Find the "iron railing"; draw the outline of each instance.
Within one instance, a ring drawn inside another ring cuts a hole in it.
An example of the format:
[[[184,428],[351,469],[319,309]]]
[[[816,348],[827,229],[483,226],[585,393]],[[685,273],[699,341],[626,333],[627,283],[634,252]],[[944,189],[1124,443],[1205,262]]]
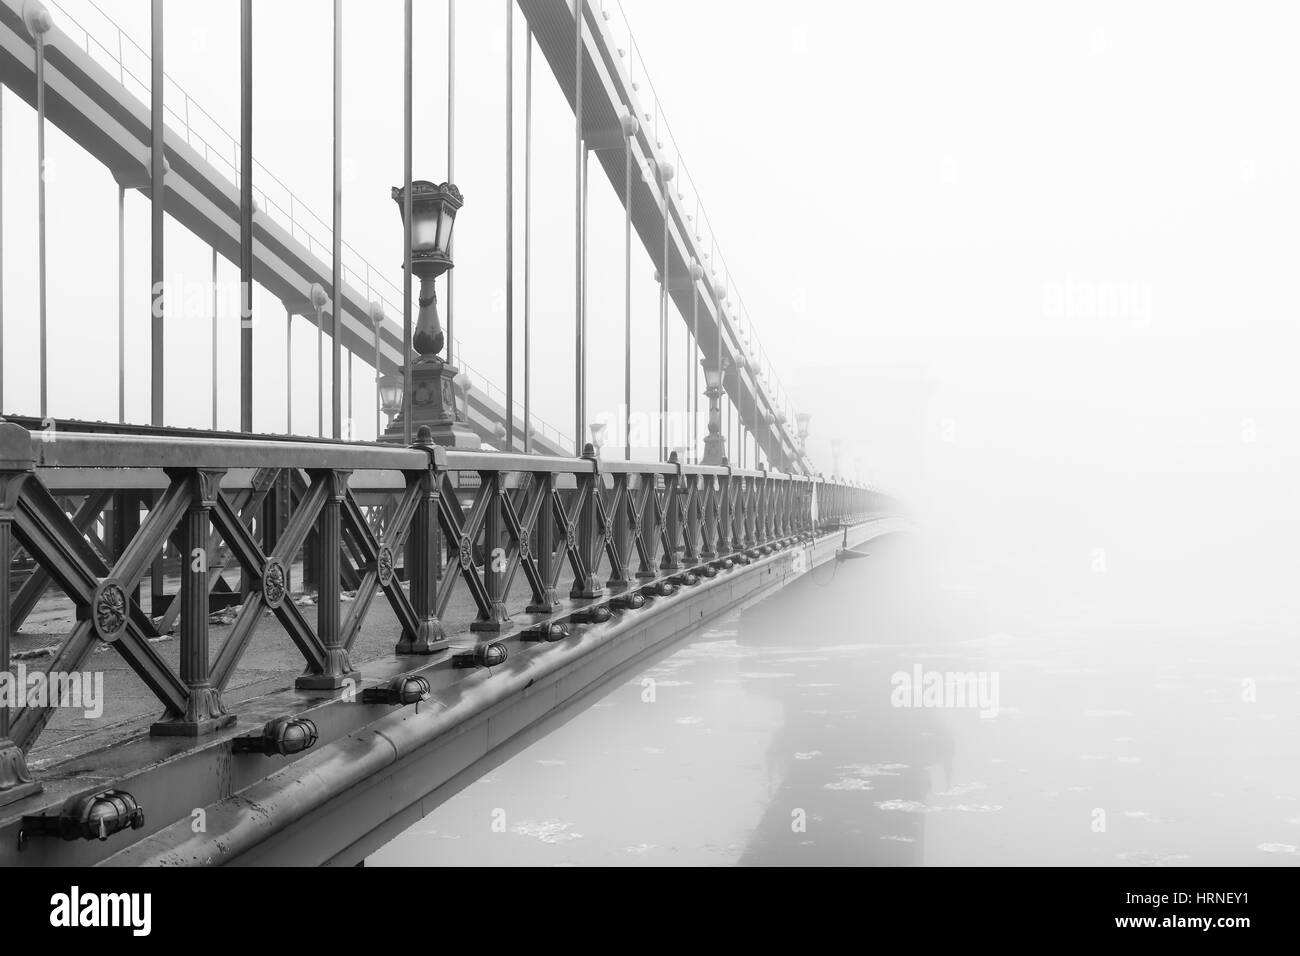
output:
[[[891,500],[868,489],[762,470],[601,460],[590,450],[580,458],[460,451],[426,443],[409,447],[323,442],[31,431],[9,421],[0,426],[0,561],[7,566],[19,546],[35,567],[0,609],[0,665],[8,674],[11,640],[52,583],[76,605],[76,623],[49,657],[47,674],[76,673],[103,644],[117,651],[157,700],[162,712],[154,734],[201,735],[235,720],[221,698],[267,609],[272,612],[303,660],[298,688],[319,692],[341,688],[358,677],[349,655],[374,601],[381,594],[397,619],[396,654],[439,654],[449,643],[443,620],[454,595],[467,595],[472,604],[471,641],[494,641],[539,624],[607,619],[612,610],[631,610],[649,595],[670,593],[843,525],[896,510]],[[32,783],[23,760],[53,715],[55,704],[48,702],[0,711],[0,804]],[[178,593],[154,596],[153,617],[140,603],[140,582],[170,544],[180,556]],[[212,624],[209,613],[218,594],[236,587],[224,578],[219,553],[240,573],[238,612],[227,626]],[[291,597],[290,574],[300,552],[309,563],[316,590],[314,623]],[[179,632],[179,665],[175,670],[153,644],[174,619]]]

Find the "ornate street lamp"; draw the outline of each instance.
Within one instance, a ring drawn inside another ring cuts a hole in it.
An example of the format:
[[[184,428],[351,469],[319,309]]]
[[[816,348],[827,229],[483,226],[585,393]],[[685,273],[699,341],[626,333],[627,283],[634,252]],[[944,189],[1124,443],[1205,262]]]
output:
[[[603,440],[607,425],[605,422],[593,422],[589,426],[592,441],[597,457],[600,457],[600,452],[603,445]]]
[[[453,228],[457,212],[463,206],[463,195],[454,184],[416,180],[411,183],[411,209],[409,262],[411,273],[419,279],[418,312],[411,342],[415,355],[408,356],[412,393],[409,398],[412,434],[422,426],[429,427],[434,442],[448,446],[478,449],[481,443],[477,435],[467,424],[468,402],[467,389],[465,414],[458,408],[453,383],[459,371],[439,356],[447,341],[437,313],[435,279],[454,267],[450,252]],[[391,194],[401,213],[403,226],[407,226],[405,207],[408,197],[404,188],[393,186]],[[404,430],[399,422],[391,422],[384,439],[401,441]]]
[[[702,464],[711,465],[721,465],[725,456],[725,440],[721,432],[721,402],[723,373],[719,363],[710,364],[707,359],[700,362],[705,379],[705,394],[709,401],[708,433],[705,438]]]
[[[463,198],[456,185],[448,183],[436,185],[428,181],[418,180],[411,183],[411,273],[419,278],[419,312],[411,344],[421,356],[433,355],[443,350],[444,334],[437,315],[434,279],[454,267],[449,252],[456,212],[463,206]],[[405,224],[405,188],[392,187],[392,197],[397,203]]]
[[[464,420],[468,421],[469,413],[469,394],[473,387],[472,382],[468,374],[463,370],[458,372],[453,376],[452,381],[455,386],[459,388],[463,401],[463,412]]]
[[[806,440],[808,433],[809,422],[811,417],[810,413],[804,412],[799,412],[795,416],[800,455],[804,459],[805,467],[810,467],[810,462],[808,461],[806,449]]]

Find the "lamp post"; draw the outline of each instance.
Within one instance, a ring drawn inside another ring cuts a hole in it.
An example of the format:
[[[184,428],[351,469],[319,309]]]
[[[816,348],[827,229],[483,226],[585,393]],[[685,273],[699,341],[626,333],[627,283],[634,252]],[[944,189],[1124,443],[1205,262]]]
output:
[[[593,446],[597,458],[599,458],[607,425],[605,422],[593,422],[588,426],[590,431]]]
[[[411,394],[405,397],[409,409],[411,432],[428,425],[435,443],[453,447],[478,449],[481,442],[457,407],[453,383],[459,371],[438,355],[447,341],[437,314],[435,279],[454,267],[450,252],[455,217],[463,202],[462,194],[454,184],[417,180],[412,182],[409,198],[404,187],[393,187],[391,195],[401,211],[404,227],[407,201],[411,209],[409,262],[411,274],[419,278],[418,313],[411,343],[416,356],[408,356]],[[406,429],[400,419],[390,422],[382,440],[401,441]]]
[[[806,449],[806,440],[808,433],[809,422],[811,417],[810,413],[804,412],[799,412],[795,417],[801,457],[804,459],[805,467],[809,468]]]
[[[374,334],[374,344],[375,402],[375,431],[377,441],[382,435],[382,431],[380,418],[382,402],[380,393],[381,373],[381,329],[384,319],[384,310],[381,302],[372,300],[369,305],[369,318]]]
[[[702,464],[709,465],[721,465],[725,456],[725,440],[721,432],[721,415],[722,371],[719,364],[710,365],[707,359],[700,361],[706,384],[705,393],[709,401],[708,433],[704,439],[704,446]]]
[[[316,323],[318,331],[317,342],[318,423],[318,437],[323,437],[324,410],[323,339],[323,312],[329,300],[328,294],[322,285],[318,283],[313,283],[310,290],[310,302],[315,314]]]
[[[506,427],[503,422],[497,422],[494,427],[494,432],[497,441],[498,449],[505,450],[506,436],[507,432]]]
[[[472,382],[468,374],[463,370],[456,373],[452,379],[453,385],[459,388],[462,397],[463,405],[463,419],[467,422],[469,415],[469,395],[473,387]],[[454,400],[454,388],[453,390],[453,398]],[[453,408],[455,404],[453,400]]]

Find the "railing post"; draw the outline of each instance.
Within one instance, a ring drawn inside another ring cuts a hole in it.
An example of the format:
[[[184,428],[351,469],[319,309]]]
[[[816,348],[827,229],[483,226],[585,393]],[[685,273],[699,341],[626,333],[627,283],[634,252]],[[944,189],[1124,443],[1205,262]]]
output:
[[[340,603],[341,507],[346,494],[349,471],[328,469],[310,471],[312,482],[325,482],[326,496],[319,515],[315,532],[317,581],[317,635],[326,650],[324,669],[320,674],[304,674],[297,679],[295,686],[300,689],[315,690],[334,690],[357,680],[359,674],[352,666],[346,646],[342,642]]]
[[[699,557],[702,562],[711,562],[718,557],[717,547],[720,488],[720,479],[713,475],[705,475],[701,477],[698,494],[704,496],[700,509],[702,517],[700,534],[701,548]]]
[[[676,473],[665,477],[664,520],[664,552],[658,568],[663,571],[678,571],[682,566],[679,556],[679,549],[681,545],[681,516],[679,498],[679,491],[681,487],[682,467],[675,450],[669,454],[668,462],[676,466]]]
[[[544,588],[543,600],[539,603],[534,603],[525,608],[529,614],[551,614],[561,603],[555,587],[557,558],[556,554],[555,481],[554,473],[546,471],[533,474],[541,498],[536,524],[536,540],[532,546],[538,569]]]
[[[614,474],[614,489],[613,500],[618,502],[618,507],[611,509],[609,517],[612,523],[614,546],[620,557],[622,575],[619,567],[613,567],[609,578],[606,583],[608,587],[629,588],[635,580],[630,568],[631,556],[629,552],[629,544],[632,538],[632,527],[628,515],[632,503],[630,475],[626,472]]]
[[[702,527],[700,493],[702,475],[691,474],[686,477],[686,532],[684,536],[683,557],[686,566],[695,566],[700,562],[699,545]]]
[[[784,544],[787,536],[786,523],[786,510],[788,498],[789,482],[788,476],[782,474],[775,482],[773,492],[773,518],[772,533],[774,541],[778,544]]]
[[[0,426],[0,568],[5,576],[3,588],[0,592],[0,673],[6,682],[14,680],[10,670],[11,610],[11,595],[8,578],[11,569],[14,513],[24,483],[33,470],[34,462],[29,432],[15,424],[3,422]],[[10,738],[11,707],[0,701],[0,807],[41,791],[42,786],[29,771],[23,749]],[[17,692],[21,688],[10,686],[10,692]]]
[[[644,502],[640,518],[640,534],[645,553],[640,554],[636,576],[640,580],[651,580],[659,576],[654,559],[658,547],[657,488],[657,477],[655,473],[641,473],[639,477],[639,490],[644,489]]]
[[[116,492],[113,497],[113,514],[111,547],[113,562],[118,559],[139,530],[140,522],[140,508],[141,500],[137,492],[128,491]],[[130,598],[139,605],[141,596],[139,585],[137,585]]]
[[[183,715],[158,721],[151,726],[151,735],[195,737],[208,734],[234,723],[235,715],[225,713],[218,690],[211,682],[209,646],[209,565],[213,557],[207,551],[211,530],[211,509],[216,505],[224,470],[196,469],[169,473],[170,480],[187,482],[189,487],[189,506],[182,522],[182,552],[180,556],[180,676],[188,691]]]
[[[408,539],[410,546],[406,551],[407,575],[410,599],[418,624],[415,632],[404,631],[394,650],[397,655],[427,655],[439,653],[448,646],[449,641],[436,613],[437,582],[440,570],[441,537],[439,527],[439,517],[445,448],[430,442],[413,446],[429,454],[428,466],[418,479],[421,483],[421,497],[412,521]]]
[[[727,470],[727,475],[717,477],[721,487],[719,499],[718,517],[716,539],[716,548],[717,556],[721,558],[729,554],[732,549],[732,533],[733,479],[730,466],[726,464]]]
[[[501,630],[510,619],[504,603],[504,570],[506,562],[503,554],[498,555],[497,550],[500,545],[504,528],[501,498],[504,492],[500,471],[479,470],[479,474],[486,501],[483,538],[484,585],[489,604],[488,612],[471,623],[470,631],[495,633]]]
[[[599,529],[598,500],[601,489],[601,477],[598,460],[593,445],[589,443],[584,446],[581,458],[592,463],[592,472],[588,475],[578,475],[577,492],[582,497],[578,504],[577,517],[577,549],[584,566],[584,577],[575,577],[570,594],[572,599],[594,599],[604,596],[605,590],[596,572],[603,544],[603,535]]]
[[[801,534],[806,535],[811,533],[811,519],[813,496],[813,484],[811,476],[805,475],[800,478],[800,495],[798,517],[798,527]]]
[[[743,479],[745,489],[742,498],[741,533],[740,541],[743,549],[753,548],[755,544],[754,526],[755,510],[756,478],[747,477]]]

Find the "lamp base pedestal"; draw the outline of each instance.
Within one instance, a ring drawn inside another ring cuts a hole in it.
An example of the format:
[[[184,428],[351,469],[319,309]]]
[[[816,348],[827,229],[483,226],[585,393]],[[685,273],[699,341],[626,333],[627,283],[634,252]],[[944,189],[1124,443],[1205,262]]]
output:
[[[425,356],[416,360],[411,369],[411,435],[413,441],[421,427],[428,427],[432,434],[432,442],[444,446],[478,451],[481,445],[481,438],[464,420],[458,406],[457,389],[453,380],[460,370],[436,356]],[[378,440],[398,443],[402,442],[404,433],[402,415],[398,413]]]
[[[722,434],[705,435],[703,455],[700,463],[704,465],[721,466],[724,462],[726,444]]]

